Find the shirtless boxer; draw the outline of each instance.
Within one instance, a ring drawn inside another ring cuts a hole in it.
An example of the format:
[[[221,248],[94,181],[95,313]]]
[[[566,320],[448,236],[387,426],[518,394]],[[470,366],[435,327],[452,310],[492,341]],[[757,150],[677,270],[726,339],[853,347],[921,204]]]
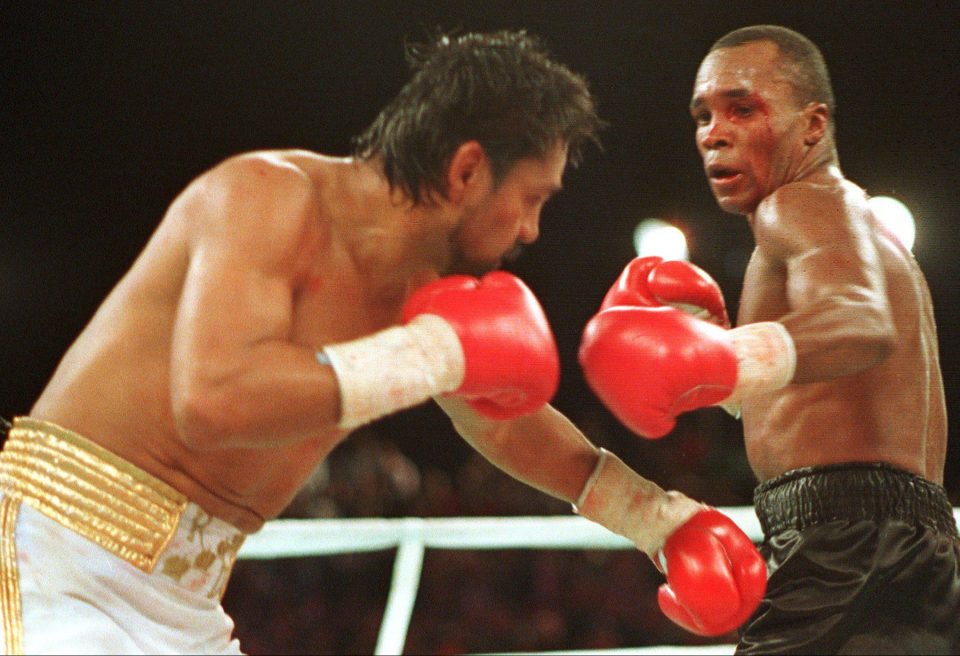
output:
[[[536,240],[542,206],[560,188],[565,167],[595,135],[600,123],[584,80],[551,59],[532,36],[507,32],[447,38],[410,53],[415,75],[359,139],[353,157],[337,158],[304,151],[259,152],[232,157],[194,180],[174,201],[144,250],[67,352],[28,416],[16,419],[0,456],[0,567],[4,649],[13,653],[236,653],[240,648],[219,602],[242,539],[283,510],[311,471],[356,427],[435,396],[464,438],[507,473],[575,505],[579,513],[626,536],[668,572],[667,588],[703,631],[726,631],[742,622],[756,606],[766,582],[763,562],[751,543],[724,516],[678,493],[667,493],[594,445],[548,404],[558,382],[558,358],[550,327],[533,293],[513,275],[494,270],[516,247]]]
[[[717,41],[698,68],[690,107],[708,182],[721,209],[747,217],[756,245],[745,274],[736,329],[714,325],[675,308],[623,303],[598,314],[587,327],[580,357],[589,379],[614,412],[637,432],[654,438],[668,433],[678,413],[712,404],[741,405],[746,453],[760,484],[754,494],[770,576],[767,595],[741,635],[738,653],[960,653],[960,548],[951,506],[942,485],[947,438],[944,395],[931,299],[925,279],[911,253],[872,215],[865,191],[842,176],[834,141],[834,98],[820,50],[805,37],[779,26],[754,26],[735,31]],[[623,381],[642,372],[637,394]]]

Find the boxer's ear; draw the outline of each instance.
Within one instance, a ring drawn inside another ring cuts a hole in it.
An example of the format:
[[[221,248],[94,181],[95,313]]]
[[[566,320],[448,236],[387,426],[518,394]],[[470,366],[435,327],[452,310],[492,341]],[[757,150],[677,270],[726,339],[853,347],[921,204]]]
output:
[[[459,204],[470,200],[472,196],[487,189],[492,178],[489,159],[485,151],[478,141],[473,140],[462,143],[451,156],[446,173],[446,196],[449,201]]]
[[[806,123],[804,135],[804,144],[808,146],[813,146],[820,142],[823,138],[832,119],[829,108],[823,103],[810,103],[803,110]]]

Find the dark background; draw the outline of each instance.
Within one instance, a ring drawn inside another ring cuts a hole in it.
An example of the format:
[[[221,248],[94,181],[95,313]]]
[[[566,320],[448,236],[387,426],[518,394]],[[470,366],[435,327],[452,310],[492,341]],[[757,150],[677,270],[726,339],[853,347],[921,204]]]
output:
[[[717,210],[702,175],[686,108],[696,67],[712,41],[731,29],[753,23],[779,23],[799,30],[821,46],[831,70],[837,101],[837,139],[843,171],[873,194],[892,194],[913,209],[919,228],[914,252],[929,279],[939,326],[942,363],[950,416],[958,411],[958,270],[955,235],[960,205],[957,155],[960,144],[959,2],[542,2],[153,2],[3,3],[2,52],[3,123],[0,211],[0,416],[26,414],[64,351],[138,253],[174,196],[196,175],[231,154],[250,149],[300,147],[340,155],[404,82],[403,39],[420,40],[433,28],[476,30],[524,28],[544,37],[557,58],[588,77],[609,127],[604,136],[605,152],[590,151],[582,167],[567,174],[565,191],[544,210],[541,240],[510,268],[537,292],[555,330],[563,364],[561,387],[553,403],[583,427],[594,442],[615,450],[645,475],[716,504],[748,504],[753,482],[743,456],[739,425],[715,409],[683,416],[676,434],[654,443],[641,443],[613,420],[586,389],[575,357],[580,331],[622,266],[633,256],[632,230],[640,218],[664,217],[685,229],[693,260],[718,278],[733,314],[751,240],[745,221]],[[424,406],[373,425],[365,439],[389,444],[422,471],[446,472],[452,480],[473,457],[436,409]],[[952,425],[945,483],[955,505],[960,499],[960,438]],[[457,511],[521,515],[532,507],[464,507]],[[422,506],[371,510],[377,513],[433,512]],[[365,514],[364,507],[340,503],[339,515]],[[331,643],[314,651],[364,648]],[[423,649],[441,651],[440,643],[424,642]]]

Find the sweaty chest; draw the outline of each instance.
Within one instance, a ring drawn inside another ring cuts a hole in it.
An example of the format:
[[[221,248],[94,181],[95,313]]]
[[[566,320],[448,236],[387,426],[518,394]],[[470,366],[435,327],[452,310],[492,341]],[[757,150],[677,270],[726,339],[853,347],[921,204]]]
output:
[[[366,293],[359,281],[348,276],[334,275],[312,276],[301,285],[293,299],[292,341],[313,348],[319,348],[327,344],[350,340],[376,331],[395,323],[399,318],[400,306],[396,303],[377,302]]]

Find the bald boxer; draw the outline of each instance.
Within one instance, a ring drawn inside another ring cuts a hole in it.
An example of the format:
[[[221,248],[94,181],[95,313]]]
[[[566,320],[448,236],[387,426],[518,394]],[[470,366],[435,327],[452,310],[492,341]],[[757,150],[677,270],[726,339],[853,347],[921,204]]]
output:
[[[175,199],[141,254],[66,353],[28,416],[16,418],[0,458],[0,600],[3,647],[10,653],[234,653],[240,650],[220,600],[242,540],[284,509],[313,469],[356,427],[435,397],[462,436],[501,469],[539,489],[575,504],[581,514],[627,536],[664,569],[687,611],[716,631],[735,626],[756,605],[766,579],[761,557],[728,519],[677,492],[669,494],[593,444],[548,404],[558,384],[558,356],[547,318],[530,288],[497,267],[507,257],[537,238],[541,210],[601,125],[584,79],[551,59],[537,40],[520,32],[452,36],[410,51],[414,76],[355,143],[353,157],[336,157],[296,150],[249,153],[230,158],[199,176]]]
[[[804,36],[779,26],[753,26],[731,32],[713,45],[697,72],[690,108],[709,186],[722,210],[747,217],[756,245],[745,274],[736,329],[680,309],[626,297],[594,316],[585,332],[580,358],[593,387],[619,417],[635,431],[652,439],[668,434],[680,413],[714,404],[741,408],[747,456],[760,482],[754,494],[770,576],[766,597],[743,631],[737,653],[960,653],[960,550],[952,509],[942,486],[947,437],[944,397],[931,299],[923,274],[909,251],[873,216],[865,191],[842,176],[834,139],[834,100],[826,66],[819,49]]]

